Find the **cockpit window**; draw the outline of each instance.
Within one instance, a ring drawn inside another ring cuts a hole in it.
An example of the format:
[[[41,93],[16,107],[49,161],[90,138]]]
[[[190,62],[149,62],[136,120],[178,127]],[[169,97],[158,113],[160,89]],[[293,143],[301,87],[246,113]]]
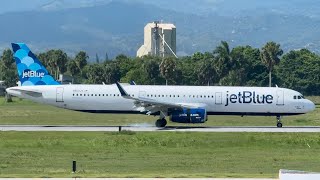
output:
[[[304,96],[300,95],[297,95],[293,96],[293,99],[304,99]]]

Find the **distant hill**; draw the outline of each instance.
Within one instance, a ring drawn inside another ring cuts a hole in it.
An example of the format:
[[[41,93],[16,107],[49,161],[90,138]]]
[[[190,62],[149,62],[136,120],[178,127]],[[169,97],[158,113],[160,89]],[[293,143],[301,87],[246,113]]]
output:
[[[273,40],[280,43],[285,50],[306,47],[319,53],[320,47],[320,20],[317,16],[318,12],[312,13],[312,11],[291,13],[280,11],[286,7],[275,9],[265,9],[263,4],[257,9],[253,7],[245,9],[235,0],[229,0],[239,4],[239,11],[235,11],[231,14],[227,14],[226,8],[228,4],[222,0],[211,1],[206,0],[217,10],[207,11],[204,7],[202,12],[197,13],[190,11],[186,6],[184,10],[177,10],[155,4],[148,4],[143,0],[139,3],[130,1],[108,1],[96,0],[76,8],[71,3],[70,8],[62,8],[64,0],[58,0],[42,5],[43,9],[24,12],[13,12],[0,14],[0,50],[9,46],[10,42],[16,41],[29,43],[38,52],[53,48],[61,48],[71,54],[75,53],[80,50],[86,50],[94,60],[96,52],[103,59],[107,51],[110,58],[122,53],[135,57],[137,50],[143,42],[143,29],[146,23],[156,20],[175,23],[177,27],[177,49],[180,54],[191,54],[197,51],[211,51],[222,40],[228,41],[232,46],[241,45],[251,45],[260,48],[265,42]],[[244,0],[244,2],[256,2],[252,0]],[[281,4],[285,0],[279,0]],[[195,9],[203,7],[199,5]],[[178,5],[173,3],[173,7]]]

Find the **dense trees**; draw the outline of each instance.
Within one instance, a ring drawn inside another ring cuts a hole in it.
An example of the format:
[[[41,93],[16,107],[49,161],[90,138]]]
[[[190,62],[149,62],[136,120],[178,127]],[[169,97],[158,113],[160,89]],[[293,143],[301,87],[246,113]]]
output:
[[[284,55],[280,62],[279,66],[277,67],[278,77],[278,83],[282,86],[294,89],[298,91],[302,92],[306,94],[316,95],[320,95],[320,57],[314,53],[313,53],[306,49],[299,50],[291,51]]]
[[[125,82],[133,80],[138,84],[165,85],[220,85],[243,86],[266,86],[271,85],[271,71],[273,83],[281,87],[285,87],[297,90],[307,95],[320,95],[320,56],[305,49],[290,51],[282,56],[283,52],[278,44],[274,42],[269,42],[260,49],[249,46],[238,46],[231,49],[227,42],[223,41],[217,47],[210,52],[197,52],[192,55],[178,58],[170,57],[164,58],[149,56],[145,56],[141,58],[131,58],[121,54],[112,60],[108,60],[107,54],[105,59],[101,59],[96,55],[90,62],[86,52],[81,51],[72,58],[67,56],[62,50],[51,50],[39,54],[38,57],[48,69],[52,75],[57,76],[61,73],[72,75],[75,79],[75,83],[110,84],[118,81]],[[8,49],[3,51],[0,63],[0,76],[1,80],[5,80],[8,86],[14,86],[17,80],[16,72],[11,50]]]
[[[14,63],[15,62],[12,51],[9,49],[5,49],[3,52],[2,56],[0,58],[1,59],[0,64],[0,76],[2,80],[5,80],[5,85],[9,87],[11,86],[15,86],[17,82],[18,77],[17,76],[16,67]]]

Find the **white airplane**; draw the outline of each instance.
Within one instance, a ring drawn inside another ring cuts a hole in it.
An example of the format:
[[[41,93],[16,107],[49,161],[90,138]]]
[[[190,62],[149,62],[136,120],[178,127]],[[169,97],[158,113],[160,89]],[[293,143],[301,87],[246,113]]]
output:
[[[277,127],[282,127],[281,118],[283,116],[303,114],[314,110],[315,106],[313,102],[304,98],[301,93],[290,89],[275,87],[239,87],[217,86],[161,86],[116,84],[108,85],[77,85],[73,84],[67,85],[62,85],[53,78],[33,53],[29,49],[24,43],[12,43],[14,54],[21,86],[11,87],[6,89],[8,94],[22,98],[29,99],[36,102],[47,104],[62,108],[78,111],[94,113],[140,113],[150,115],[160,115],[160,118],[155,123],[157,127],[162,127],[166,126],[167,122],[165,118],[169,116],[171,121],[181,123],[204,123],[207,119],[207,115],[248,115],[271,116],[277,117]]]

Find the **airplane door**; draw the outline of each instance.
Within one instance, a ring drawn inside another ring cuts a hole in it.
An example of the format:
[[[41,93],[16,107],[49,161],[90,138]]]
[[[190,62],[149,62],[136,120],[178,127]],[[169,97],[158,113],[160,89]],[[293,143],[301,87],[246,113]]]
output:
[[[58,87],[56,90],[56,102],[64,102],[63,97],[64,88],[62,87]]]
[[[277,105],[282,106],[280,105],[284,105],[284,91],[282,90],[277,90]]]
[[[139,93],[139,97],[144,97],[142,98],[146,97],[146,92],[144,91],[140,91]]]
[[[216,92],[215,95],[215,104],[220,105],[222,104],[222,92]]]

